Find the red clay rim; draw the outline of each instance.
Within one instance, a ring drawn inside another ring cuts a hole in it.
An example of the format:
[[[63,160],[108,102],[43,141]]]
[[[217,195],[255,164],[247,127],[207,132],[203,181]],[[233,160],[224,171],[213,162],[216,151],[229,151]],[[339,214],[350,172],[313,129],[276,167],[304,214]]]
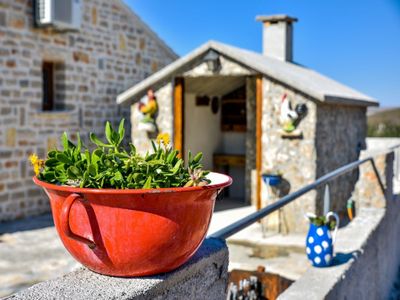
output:
[[[225,177],[223,182],[221,182],[200,187],[186,187],[170,188],[148,189],[105,189],[85,188],[81,188],[66,186],[61,186],[45,182],[40,180],[35,176],[33,178],[34,183],[44,188],[49,189],[60,191],[70,192],[74,193],[105,194],[136,194],[159,193],[163,193],[186,192],[190,192],[213,189],[220,189],[228,186],[232,184],[232,178],[229,176],[221,173],[211,172],[210,175],[215,174],[213,175]]]

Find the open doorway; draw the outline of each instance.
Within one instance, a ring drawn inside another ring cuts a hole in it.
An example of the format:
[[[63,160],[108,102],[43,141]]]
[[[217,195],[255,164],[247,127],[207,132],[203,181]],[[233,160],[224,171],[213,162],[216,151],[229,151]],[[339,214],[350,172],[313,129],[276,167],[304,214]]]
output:
[[[224,200],[217,204],[216,210],[221,210],[244,206],[250,203],[248,187],[250,181],[251,171],[255,166],[247,166],[246,153],[250,153],[248,147],[253,147],[246,142],[249,138],[247,114],[247,81],[245,76],[210,76],[206,77],[196,77],[184,78],[182,108],[183,127],[182,148],[186,151],[198,152],[202,151],[204,155],[203,163],[205,169],[211,170],[228,174],[233,178],[233,185],[225,191]]]

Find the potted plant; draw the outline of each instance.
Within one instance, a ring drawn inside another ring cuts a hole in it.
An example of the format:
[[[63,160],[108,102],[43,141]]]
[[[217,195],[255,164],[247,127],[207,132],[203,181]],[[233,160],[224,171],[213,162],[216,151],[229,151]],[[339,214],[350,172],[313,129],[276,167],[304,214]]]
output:
[[[279,169],[275,168],[271,168],[269,169],[268,169],[261,175],[264,182],[265,183],[268,185],[272,186],[276,186],[280,184],[282,180],[282,173]]]
[[[36,175],[32,180],[44,189],[49,198],[55,226],[64,245],[74,258],[93,271],[107,275],[127,277],[149,275],[171,271],[186,262],[200,246],[207,232],[217,195],[225,187],[231,184],[231,178],[225,175],[203,171],[201,163],[202,153],[193,157],[189,151],[187,166],[177,153],[169,144],[169,135],[160,134],[156,142],[152,142],[153,150],[143,155],[137,153],[133,144],[129,144],[129,151],[121,146],[124,136],[124,124],[123,119],[116,132],[107,121],[105,130],[106,142],[99,139],[95,134],[91,133],[89,138],[96,147],[91,151],[84,146],[78,134],[76,145],[69,140],[66,133],[62,136],[63,150],[53,150],[48,153],[46,160],[40,160],[36,155],[32,155],[31,159]]]
[[[307,235],[306,242],[306,252],[309,260],[313,266],[318,267],[325,267],[330,266],[332,261],[333,255],[333,247],[336,239],[336,235],[339,224],[339,218],[337,214],[333,212],[329,212],[324,216],[317,216],[313,214],[309,213],[306,216],[310,223],[310,227]],[[330,232],[333,231],[333,234]]]

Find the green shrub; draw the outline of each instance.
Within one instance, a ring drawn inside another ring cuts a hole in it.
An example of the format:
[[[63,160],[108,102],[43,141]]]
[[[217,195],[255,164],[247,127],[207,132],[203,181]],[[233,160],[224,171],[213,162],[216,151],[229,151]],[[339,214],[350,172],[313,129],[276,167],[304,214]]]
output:
[[[368,127],[367,136],[370,137],[400,137],[400,126],[398,125],[393,124],[389,123],[381,123],[377,125],[373,125],[369,124]]]
[[[69,140],[66,133],[61,136],[63,150],[50,150],[45,161],[40,160],[35,154],[30,157],[36,174],[40,180],[59,185],[92,188],[137,189],[163,188],[206,185],[210,181],[204,177],[210,172],[202,170],[201,160],[203,156],[201,152],[193,157],[189,151],[187,167],[182,159],[178,157],[178,151],[169,146],[169,136],[165,134],[159,134],[156,142],[152,141],[153,152],[142,155],[137,152],[135,146],[129,142],[129,150],[121,147],[125,132],[123,119],[116,132],[108,121],[105,127],[105,135],[107,142],[100,140],[94,133],[90,133],[90,140],[96,146],[92,152],[84,146],[78,133],[76,145]]]

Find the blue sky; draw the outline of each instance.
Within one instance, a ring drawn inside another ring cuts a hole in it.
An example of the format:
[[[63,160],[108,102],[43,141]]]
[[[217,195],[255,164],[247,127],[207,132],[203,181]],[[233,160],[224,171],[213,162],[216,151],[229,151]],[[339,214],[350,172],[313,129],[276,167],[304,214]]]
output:
[[[199,1],[181,0],[124,0],[178,55],[184,55],[210,39],[261,52],[261,24],[255,21],[255,15],[286,14],[299,18],[299,22],[295,24],[294,51],[294,60],[350,86],[379,100],[382,106],[400,106],[400,0],[248,0],[244,1],[234,0],[203,0]]]

